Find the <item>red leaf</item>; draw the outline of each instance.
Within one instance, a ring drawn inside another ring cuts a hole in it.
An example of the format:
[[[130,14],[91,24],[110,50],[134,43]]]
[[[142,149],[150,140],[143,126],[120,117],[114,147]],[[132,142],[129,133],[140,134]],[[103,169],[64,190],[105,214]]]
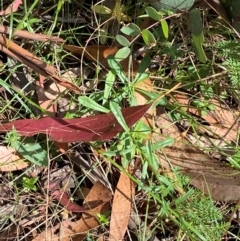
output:
[[[12,12],[16,12],[17,11],[19,6],[22,4],[22,0],[14,0],[12,4],[11,3],[5,11],[1,11],[0,14],[1,15],[8,15],[12,13]]]
[[[74,202],[71,202],[69,198],[68,194],[67,194],[63,191],[59,190],[55,190],[57,191],[54,191],[51,195],[53,198],[58,200],[68,211],[75,212],[86,212],[86,210],[85,209]]]
[[[70,119],[65,119],[54,117],[46,117],[36,120],[29,119],[23,120],[18,120],[8,123],[0,125],[0,132],[6,132],[11,131],[13,127],[17,130],[20,135],[25,136],[32,136],[39,133],[48,134],[50,138],[54,141],[65,143],[83,141],[89,141],[108,140],[114,137],[119,133],[123,131],[122,126],[118,122],[115,117],[112,113],[108,113],[90,117]],[[136,106],[123,109],[122,113],[128,126],[132,126],[142,117],[151,106],[151,103],[146,105]]]

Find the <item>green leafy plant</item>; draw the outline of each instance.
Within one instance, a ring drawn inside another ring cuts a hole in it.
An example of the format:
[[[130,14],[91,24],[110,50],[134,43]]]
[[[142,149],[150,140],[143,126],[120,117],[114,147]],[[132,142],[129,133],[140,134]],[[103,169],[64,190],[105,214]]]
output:
[[[12,131],[7,132],[5,138],[4,142],[8,144],[6,145],[13,147],[13,149],[15,145],[17,145],[15,144],[19,142],[21,138],[17,131],[16,132],[15,128],[12,128]]]
[[[109,219],[108,218],[110,214],[110,212],[108,212],[108,213],[104,215],[99,213],[98,215],[97,213],[97,218],[99,222],[102,226],[105,226],[109,224]]]
[[[37,191],[37,187],[36,184],[38,180],[38,177],[30,178],[27,177],[23,177],[22,181],[23,191],[28,192],[33,191]]]

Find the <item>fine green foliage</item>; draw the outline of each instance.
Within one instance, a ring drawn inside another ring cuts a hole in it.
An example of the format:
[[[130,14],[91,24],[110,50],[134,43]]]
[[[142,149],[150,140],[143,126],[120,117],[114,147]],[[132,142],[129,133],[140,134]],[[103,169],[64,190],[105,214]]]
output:
[[[205,196],[199,191],[195,190],[189,196],[186,200],[178,205],[177,208],[179,210],[179,214],[193,227],[197,230],[200,235],[196,235],[192,229],[188,228],[186,230],[185,222],[181,223],[182,228],[187,232],[187,236],[191,236],[192,240],[211,240],[216,241],[220,240],[222,235],[226,229],[227,225],[224,220],[222,213],[215,207],[210,198]],[[199,238],[201,234],[202,238]]]
[[[106,113],[110,112],[109,111],[108,109],[100,105],[92,99],[86,96],[79,96],[78,98],[79,104],[80,104],[90,109],[101,112]]]
[[[227,68],[228,72],[228,74],[232,83],[232,84],[234,87],[238,87],[239,89],[240,85],[240,80],[239,82],[240,74],[239,70],[240,68],[240,64],[239,60],[238,60],[234,58],[228,58],[223,62],[223,66]]]
[[[240,75],[239,69],[240,65],[240,45],[239,41],[231,40],[227,41],[221,41],[216,43],[215,46],[215,47],[218,52],[219,56],[223,57],[223,61],[222,65],[227,69],[229,77],[233,86],[238,88],[240,87],[240,83],[239,79]]]

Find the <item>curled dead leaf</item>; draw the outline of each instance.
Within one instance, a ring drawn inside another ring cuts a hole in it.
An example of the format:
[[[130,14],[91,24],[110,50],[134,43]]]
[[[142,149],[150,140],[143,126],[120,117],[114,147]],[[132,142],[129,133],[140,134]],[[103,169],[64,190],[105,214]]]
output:
[[[82,212],[86,212],[86,210],[82,207],[77,204],[77,203],[70,201],[70,197],[69,196],[65,191],[60,190],[56,190],[50,195],[55,199],[56,199],[64,206],[66,210],[77,213]]]

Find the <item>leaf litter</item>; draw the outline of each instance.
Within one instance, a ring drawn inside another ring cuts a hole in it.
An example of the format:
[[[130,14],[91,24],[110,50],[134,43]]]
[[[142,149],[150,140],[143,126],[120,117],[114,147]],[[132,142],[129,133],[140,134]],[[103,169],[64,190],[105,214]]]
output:
[[[40,234],[31,241],[55,240],[68,241],[70,240],[79,241],[83,240],[85,238],[88,231],[99,226],[99,222],[97,218],[97,214],[106,214],[110,209],[110,201],[112,197],[111,191],[102,184],[100,182],[96,182],[86,197],[84,201],[84,206],[87,211],[83,215],[81,219],[75,222],[67,220],[64,221],[52,228],[48,228],[47,230]],[[58,234],[55,233],[58,232]]]
[[[159,154],[160,163],[169,170],[169,163],[180,169],[181,172],[189,176],[192,184],[217,200],[228,201],[235,201],[239,200],[239,173],[234,169],[224,165],[194,147],[182,137],[176,127],[168,117],[166,113],[157,116],[159,125],[163,135],[158,134],[155,136],[157,141],[161,141],[166,136],[175,138],[175,144],[162,150],[165,156]],[[55,117],[47,117],[36,120],[19,120],[1,125],[1,132],[6,132],[11,131],[13,127],[17,130],[20,135],[27,136],[36,135],[40,133],[47,134],[51,139],[60,144],[59,148],[61,148],[61,143],[67,144],[71,142],[88,141],[109,140],[123,130],[112,114],[97,115],[93,117],[78,118],[69,120]],[[70,197],[65,191],[60,189],[53,191],[52,197],[57,199],[68,211],[75,212],[83,212],[82,217],[77,221],[72,221],[66,220],[55,226],[46,230],[32,240],[50,240],[48,239],[69,240],[71,236],[75,240],[81,240],[85,238],[87,231],[100,225],[97,214],[101,213],[106,214],[110,209],[110,201],[112,197],[110,190],[100,183],[96,182],[84,201],[85,207],[84,208],[75,203],[70,201]],[[134,194],[133,184],[126,174],[121,173],[116,188],[113,199],[112,210],[110,221],[110,240],[118,240],[123,239],[129,221]],[[55,81],[66,88],[74,91],[80,94],[80,89],[72,83],[67,82],[64,78],[58,77],[56,69],[47,65],[38,58],[12,42],[2,35],[1,46],[3,52],[32,68],[38,73]],[[122,113],[128,125],[131,126],[138,120],[142,118],[145,123],[151,127],[154,127],[153,117],[156,116],[155,109],[151,108],[151,104],[146,105],[150,98],[137,89],[154,92],[154,86],[148,77],[139,83],[135,87],[135,95],[138,106],[123,109]],[[237,124],[232,122],[230,112],[223,107],[222,103],[215,99],[211,101],[218,107],[215,110],[203,118],[211,125],[208,134],[212,133],[216,134],[222,138],[226,137],[228,141],[236,140],[236,135],[238,128]],[[85,58],[93,61],[97,61],[105,67],[108,66],[107,59],[110,55],[114,55],[120,49],[116,47],[96,46],[88,46],[85,48],[63,44],[63,48],[76,54],[83,54]],[[130,71],[132,79],[138,72],[139,64],[134,60],[131,71],[128,70],[129,58],[121,62],[123,70],[126,74]],[[227,120],[220,128],[216,125],[221,124],[216,120],[218,114]],[[25,32],[16,30],[14,35],[23,37]],[[51,37],[43,36],[42,41],[51,40]],[[19,170],[23,167],[17,164],[18,169],[14,167],[11,171]],[[62,153],[66,153],[67,149],[65,145]],[[17,4],[23,2],[19,1],[13,1]],[[16,11],[18,7],[16,4],[16,8],[11,10]],[[52,41],[61,41],[61,39],[56,39]],[[34,59],[33,64],[29,59]],[[100,61],[96,60],[100,55]],[[101,127],[99,123],[105,123]],[[222,133],[227,130],[227,134]],[[38,68],[42,65],[44,68]],[[35,36],[30,36],[29,39]],[[117,205],[120,203],[124,205]]]
[[[181,136],[179,131],[175,125],[172,122],[169,116],[163,111],[161,111],[162,114],[158,115],[157,124],[161,130],[162,135],[156,135],[156,141],[160,141],[169,136],[175,139],[175,143],[171,146],[163,148],[162,152],[165,155],[159,154],[159,159],[162,166],[169,170],[170,164],[177,168],[191,179],[191,183],[206,194],[210,196],[215,200],[230,202],[237,202],[240,198],[240,172],[232,167],[212,158],[208,155],[201,151],[186,140]]]
[[[1,125],[1,131],[6,132],[11,131],[14,127],[20,135],[27,137],[41,133],[48,134],[51,139],[55,141],[56,147],[59,144],[64,143],[68,144],[70,142],[102,140],[108,140],[110,139],[123,130],[121,126],[113,115],[114,114],[108,113],[110,114],[98,115],[94,117],[89,117],[65,120],[61,118],[51,117],[46,117],[36,120],[19,120],[4,124]],[[67,210],[71,212],[80,212],[89,213],[88,208],[86,209],[71,201],[69,196],[64,190],[58,189],[54,190],[54,183],[51,183],[49,187],[50,192],[52,200],[57,199],[60,204]],[[127,125],[131,126],[142,117],[151,106],[151,104],[146,105],[141,105],[133,107],[129,107],[122,110],[122,113]],[[80,223],[87,218],[89,224],[85,228],[82,224],[80,230],[77,227],[78,223],[72,223],[73,226],[77,228],[73,234],[71,230],[71,236],[77,234],[79,230],[80,232],[89,230],[89,228],[97,226],[99,222],[96,219],[96,214],[91,218],[89,220],[89,214],[83,214],[83,218],[79,220]],[[122,213],[121,221],[125,227],[121,232],[121,236],[124,236],[130,216],[131,200],[126,200],[129,210],[129,215]],[[122,175],[119,181],[120,188],[122,189],[122,185],[129,183],[126,187],[130,188],[132,193],[132,184],[129,178]],[[62,241],[64,239],[66,231],[69,236],[69,231],[64,226],[64,221],[61,224],[60,235]],[[44,104],[45,99],[39,94],[39,103],[42,108],[47,108]],[[114,216],[112,216],[111,232],[116,229],[116,222],[114,225]],[[96,208],[98,214],[102,208],[102,206]],[[21,50],[18,46],[8,42],[17,49]],[[85,237],[85,234],[80,237],[76,240],[80,240]],[[51,108],[52,115],[54,115],[55,110]],[[129,199],[130,197],[128,191],[126,189],[126,193]],[[53,235],[50,230],[46,230],[48,234],[50,231],[50,236]],[[45,76],[47,76],[41,71],[37,71]],[[36,237],[42,240],[42,235]],[[116,49],[112,49],[112,53],[114,53]],[[91,209],[91,213],[93,213],[95,209]],[[119,199],[119,194],[115,196]],[[18,60],[23,60],[19,58],[15,58]],[[67,149],[63,148],[65,153]],[[8,50],[4,51],[9,54]],[[99,193],[97,193],[98,197],[99,202]],[[42,81],[38,84],[42,85]],[[125,180],[123,184],[121,180]],[[69,226],[69,222],[67,221],[67,225]],[[118,227],[118,231],[120,231],[120,227]],[[103,207],[106,207],[104,202]],[[64,85],[71,89],[71,87]],[[116,207],[114,209],[116,213]],[[109,56],[107,55],[105,59]]]

